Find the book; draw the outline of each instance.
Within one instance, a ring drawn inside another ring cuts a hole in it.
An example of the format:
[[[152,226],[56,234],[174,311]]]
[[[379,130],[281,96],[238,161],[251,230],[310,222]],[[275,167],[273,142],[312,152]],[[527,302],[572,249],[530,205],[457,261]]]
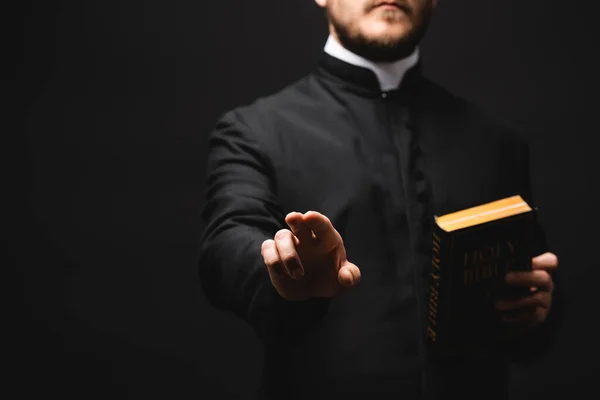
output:
[[[434,218],[428,315],[426,333],[430,350],[434,354],[463,354],[467,352],[479,352],[515,334],[517,329],[502,320],[500,312],[495,309],[495,299],[522,296],[529,293],[529,288],[510,286],[505,281],[506,274],[511,271],[531,271],[531,244],[537,209],[532,208],[520,195],[516,195]]]

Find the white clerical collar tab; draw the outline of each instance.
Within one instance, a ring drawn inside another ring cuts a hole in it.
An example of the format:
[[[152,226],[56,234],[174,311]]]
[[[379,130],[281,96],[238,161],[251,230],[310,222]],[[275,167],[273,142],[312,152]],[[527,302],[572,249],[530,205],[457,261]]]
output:
[[[330,35],[325,45],[324,51],[331,56],[353,65],[371,70],[377,77],[382,91],[387,91],[395,89],[399,87],[407,71],[418,63],[419,57],[419,51],[418,47],[410,56],[394,62],[386,63],[375,63],[350,51],[342,46],[339,42]]]

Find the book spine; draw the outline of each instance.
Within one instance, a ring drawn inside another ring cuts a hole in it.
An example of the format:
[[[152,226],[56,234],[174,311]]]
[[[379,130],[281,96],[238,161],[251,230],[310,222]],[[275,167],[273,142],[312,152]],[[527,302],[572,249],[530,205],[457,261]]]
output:
[[[432,238],[432,253],[430,273],[427,326],[426,330],[428,342],[431,348],[436,349],[443,347],[442,343],[447,339],[444,324],[445,315],[448,310],[447,300],[445,296],[451,275],[450,266],[445,264],[449,262],[447,254],[450,236],[435,223]]]

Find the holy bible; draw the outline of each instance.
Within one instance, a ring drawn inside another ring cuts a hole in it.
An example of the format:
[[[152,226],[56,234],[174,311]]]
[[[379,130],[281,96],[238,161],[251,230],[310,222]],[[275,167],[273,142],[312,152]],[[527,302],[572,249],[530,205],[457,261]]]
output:
[[[495,299],[522,296],[529,292],[528,288],[509,286],[505,281],[506,274],[511,271],[531,271],[531,242],[537,211],[525,202],[521,196],[516,195],[435,218],[433,236],[428,315],[426,333],[432,354],[463,354],[467,352],[478,352],[509,338],[517,331],[510,324],[502,321],[500,312],[495,309]]]

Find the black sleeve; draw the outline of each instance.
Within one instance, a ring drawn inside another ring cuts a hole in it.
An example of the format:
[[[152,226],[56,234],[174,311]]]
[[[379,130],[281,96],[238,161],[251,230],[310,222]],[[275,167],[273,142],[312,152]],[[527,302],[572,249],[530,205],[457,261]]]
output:
[[[524,334],[504,344],[503,350],[512,361],[520,364],[535,361],[550,351],[556,341],[557,333],[564,317],[565,299],[557,271],[551,273],[554,283],[553,300],[549,314],[545,322]],[[527,141],[520,139],[517,143],[516,155],[518,179],[522,197],[533,207],[537,209],[531,184],[530,147]],[[532,253],[534,257],[547,252],[553,252],[550,248],[543,224],[544,218],[543,210],[537,210],[537,220],[533,234],[533,246]]]
[[[261,339],[265,340],[267,335],[286,334],[290,332],[297,334],[309,327],[308,322],[318,317],[323,310],[322,300],[288,303],[277,292],[271,283],[261,253],[261,246],[264,241],[272,238],[279,229],[286,228],[284,214],[277,200],[277,189],[273,165],[239,114],[234,111],[222,117],[209,137],[205,201],[201,213],[206,225],[201,238],[199,264],[200,279],[205,296],[215,308],[229,311],[250,324]],[[291,326],[297,323],[302,327]]]

